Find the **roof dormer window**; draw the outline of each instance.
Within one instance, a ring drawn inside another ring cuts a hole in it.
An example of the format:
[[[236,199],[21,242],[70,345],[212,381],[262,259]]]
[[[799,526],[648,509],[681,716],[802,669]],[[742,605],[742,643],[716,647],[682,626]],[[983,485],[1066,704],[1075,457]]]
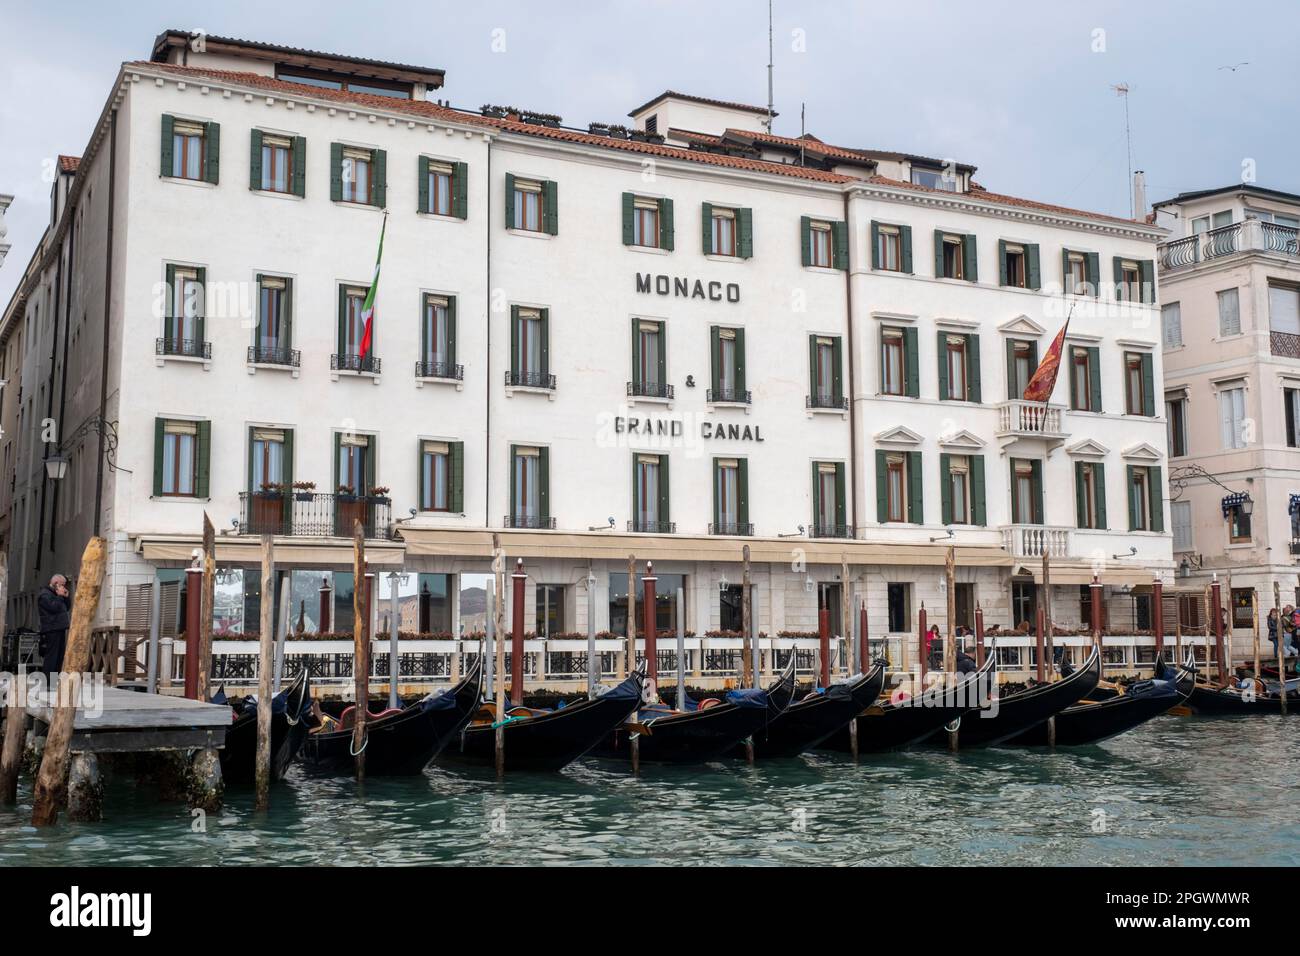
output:
[[[937,168],[919,167],[914,165],[911,170],[911,183],[925,187],[944,191],[959,192],[960,179],[956,172],[947,168]]]

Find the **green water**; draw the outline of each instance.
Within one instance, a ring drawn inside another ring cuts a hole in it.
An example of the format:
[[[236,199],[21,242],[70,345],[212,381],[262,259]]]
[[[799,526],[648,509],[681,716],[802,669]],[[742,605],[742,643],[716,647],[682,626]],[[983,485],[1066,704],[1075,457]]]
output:
[[[749,767],[737,762],[689,768],[646,768],[638,780],[618,765],[582,761],[558,775],[517,775],[499,786],[490,774],[434,768],[412,779],[322,780],[303,777],[297,769],[273,791],[271,812],[256,815],[249,791],[229,791],[224,812],[206,818],[206,832],[195,833],[185,806],[159,803],[151,789],[119,776],[107,788],[104,822],[35,831],[30,825],[30,782],[25,779],[17,811],[0,810],[0,864],[134,865],[535,863],[868,864],[1299,865],[1300,813],[1296,792],[1300,765],[1300,718],[1225,720],[1165,717],[1099,746],[1056,752],[999,748],[956,755],[928,749],[864,758],[855,765],[846,755],[818,754]]]

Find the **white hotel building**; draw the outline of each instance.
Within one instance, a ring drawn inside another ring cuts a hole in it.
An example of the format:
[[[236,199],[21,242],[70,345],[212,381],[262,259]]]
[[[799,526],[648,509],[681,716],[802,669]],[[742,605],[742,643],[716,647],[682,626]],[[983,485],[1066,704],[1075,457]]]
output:
[[[1009,628],[1034,619],[1044,549],[1053,556],[1053,619],[1080,623],[1079,587],[1101,572],[1112,631],[1148,624],[1152,572],[1173,576],[1164,487],[1166,434],[1153,262],[1163,229],[987,192],[968,165],[766,134],[766,110],[667,92],[632,112],[630,127],[564,128],[558,118],[506,108],[463,111],[433,101],[442,71],[169,31],[157,39],[150,61],[124,63],[76,171],[60,177],[41,260],[3,314],[0,355],[22,368],[11,509],[11,621],[32,623],[35,591],[53,569],[73,569],[87,535],[98,529],[112,545],[102,621],[138,628],[145,614],[138,585],[180,580],[207,512],[218,527],[218,628],[256,630],[258,532],[276,533],[280,567],[293,569],[293,619],[315,629],[320,578],[333,580],[338,610],[331,631],[350,626],[351,518],[366,519],[372,566],[418,573],[409,588],[429,591],[422,631],[477,631],[493,533],[527,571],[526,628],[546,636],[587,630],[591,578],[596,629],[624,632],[627,556],[653,561],[660,595],[685,588],[685,628],[696,636],[738,629],[742,547],[751,547],[757,628],[768,635],[815,632],[820,604],[840,631],[840,601],[868,607],[870,636],[913,658],[919,608],[944,625],[946,547],[957,545],[958,618]],[[1072,312],[1057,390],[1046,409],[1017,400],[1037,361]],[[384,207],[389,211],[371,359],[359,360],[359,305],[370,281]],[[63,421],[64,446],[41,442],[40,420]],[[67,476],[50,481],[44,459],[68,458]],[[660,626],[675,626],[675,602],[663,600]],[[176,603],[164,603],[164,627],[178,627]],[[99,417],[117,427],[101,444]]]

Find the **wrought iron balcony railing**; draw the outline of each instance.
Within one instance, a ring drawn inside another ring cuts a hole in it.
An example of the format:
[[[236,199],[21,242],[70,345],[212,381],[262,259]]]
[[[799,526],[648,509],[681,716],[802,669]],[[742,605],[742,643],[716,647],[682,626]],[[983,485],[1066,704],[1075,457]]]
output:
[[[239,533],[251,535],[268,534],[297,537],[353,537],[354,522],[361,521],[367,539],[388,539],[392,500],[385,496],[337,494],[297,490],[262,490],[240,493],[241,504]]]
[[[846,524],[815,522],[808,528],[808,536],[814,538],[854,538],[853,527]]]
[[[1159,245],[1160,266],[1167,271],[1196,266],[1200,263],[1237,254],[1256,252],[1279,254],[1292,257],[1300,257],[1300,229],[1252,218]]]
[[[711,523],[709,527],[709,535],[741,536],[752,536],[754,532],[754,523],[742,523],[733,521],[725,522]]]
[[[505,385],[509,387],[523,387],[550,390],[556,390],[556,375],[540,372],[529,372],[510,370],[505,372]]]
[[[848,401],[846,397],[833,395],[826,393],[815,393],[806,397],[806,409],[823,409],[848,410]]]
[[[1293,358],[1300,358],[1300,335],[1292,333],[1277,331],[1270,331],[1270,353],[1275,356]]]
[[[464,370],[463,365],[441,361],[416,361],[415,366],[415,374],[417,378],[435,378],[457,380],[463,380]]]
[[[752,394],[750,390],[731,387],[723,387],[716,389],[708,389],[706,395],[706,402],[711,403],[752,404]]]
[[[339,371],[360,372],[374,374],[381,374],[381,360],[372,354],[364,356],[348,353],[333,353],[331,357],[331,371]]]
[[[503,519],[503,527],[516,529],[553,530],[557,526],[555,517],[520,514],[508,514]]]
[[[644,519],[632,519],[627,522],[628,531],[636,533],[663,534],[675,534],[675,522]]]
[[[1300,229],[1267,222],[1260,222],[1265,250],[1282,253],[1291,256],[1300,256]]]
[[[626,392],[628,396],[670,399],[674,398],[674,388],[673,384],[642,381],[629,381]]]
[[[300,354],[299,350],[286,347],[272,346],[250,346],[248,349],[247,362],[251,364],[272,365],[296,368],[300,366]]]
[[[156,355],[194,358],[211,359],[211,342],[193,339],[157,338],[156,343]]]

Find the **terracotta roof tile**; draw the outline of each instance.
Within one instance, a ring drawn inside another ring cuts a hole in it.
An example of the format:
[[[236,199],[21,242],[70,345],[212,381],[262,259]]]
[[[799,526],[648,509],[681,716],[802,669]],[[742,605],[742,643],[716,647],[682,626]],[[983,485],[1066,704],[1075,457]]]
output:
[[[989,203],[1063,214],[1128,225],[1142,224],[1141,220],[1123,218],[1006,195],[991,192],[972,183],[972,188],[966,195]],[[953,193],[887,177],[876,175],[871,177],[867,181],[876,184],[934,194],[951,196]]]
[[[670,90],[667,90],[626,114],[631,117],[662,100],[670,97],[701,104],[765,115],[768,111],[767,107],[756,106],[692,95]],[[773,116],[779,115],[776,111],[772,111]]]
[[[74,173],[78,170],[81,157],[59,154],[58,160],[60,171],[66,173]]]

